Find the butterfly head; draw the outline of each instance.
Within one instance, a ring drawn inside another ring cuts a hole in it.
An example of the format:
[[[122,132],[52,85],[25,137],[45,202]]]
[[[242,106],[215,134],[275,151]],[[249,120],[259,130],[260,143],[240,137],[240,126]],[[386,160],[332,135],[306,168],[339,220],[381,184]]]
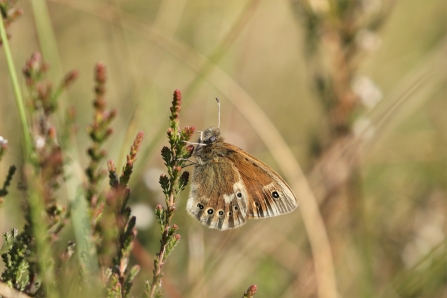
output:
[[[223,141],[223,139],[221,136],[219,128],[211,127],[207,129],[202,133],[200,138],[199,138],[198,142],[202,144],[209,145],[214,144],[214,143]]]

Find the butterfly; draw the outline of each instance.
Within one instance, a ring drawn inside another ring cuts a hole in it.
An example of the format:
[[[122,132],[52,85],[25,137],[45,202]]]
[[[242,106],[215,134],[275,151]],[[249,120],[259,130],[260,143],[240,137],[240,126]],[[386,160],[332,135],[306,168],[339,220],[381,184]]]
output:
[[[195,147],[193,155],[196,160],[191,180],[190,192],[186,207],[189,214],[196,218],[202,223],[214,229],[223,230],[237,228],[245,224],[246,220],[251,218],[258,219],[276,216],[291,212],[298,206],[297,200],[291,189],[281,176],[264,163],[234,145],[225,142],[220,132],[220,104],[217,98],[219,110],[218,127],[211,127],[202,132]]]

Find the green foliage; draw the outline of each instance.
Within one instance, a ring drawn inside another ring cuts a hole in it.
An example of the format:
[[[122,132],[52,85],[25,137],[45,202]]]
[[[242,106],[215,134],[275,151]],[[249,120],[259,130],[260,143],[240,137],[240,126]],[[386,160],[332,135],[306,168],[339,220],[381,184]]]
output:
[[[29,287],[30,277],[28,258],[30,257],[30,239],[26,234],[22,233],[19,234],[17,229],[13,228],[10,232],[3,233],[4,242],[0,252],[2,252],[1,257],[5,265],[5,269],[1,276],[1,280],[17,290],[24,292],[27,287]]]
[[[113,272],[110,276],[109,281],[109,285],[107,289],[107,297],[112,298],[119,298],[123,297],[122,294],[122,288],[121,284],[119,280],[118,274],[114,273]]]
[[[1,276],[1,281],[21,292],[31,295],[56,297],[61,277],[53,275],[74,255],[75,242],[70,241],[61,256],[61,262],[56,262],[51,244],[59,242],[58,235],[70,219],[71,205],[67,208],[57,203],[56,191],[64,181],[64,162],[63,149],[56,140],[56,127],[52,125],[52,116],[59,107],[57,100],[61,93],[77,76],[76,72],[69,73],[56,90],[52,88],[53,84],[46,79],[48,65],[44,63],[40,54],[35,52],[27,62],[23,72],[25,76],[30,95],[29,104],[32,121],[31,133],[36,140],[31,157],[31,162],[25,167],[24,172],[28,182],[23,189],[29,198],[25,205],[25,215],[27,222],[22,233],[16,229],[4,234],[5,241],[1,251],[5,269]],[[108,282],[104,291],[111,297],[127,297],[140,267],[136,265],[128,268],[131,253],[136,233],[136,217],[131,215],[131,209],[127,205],[130,198],[130,190],[128,186],[133,170],[133,166],[143,139],[143,134],[139,133],[131,147],[126,163],[119,178],[113,162],[109,160],[109,182],[111,189],[104,193],[99,186],[106,174],[100,169],[100,163],[106,156],[106,152],[100,148],[113,131],[108,127],[117,112],[106,110],[105,93],[105,67],[98,63],[95,74],[96,82],[94,106],[95,110],[94,120],[87,130],[94,144],[86,151],[91,160],[85,172],[89,182],[86,187],[86,193],[91,223],[90,227],[85,225],[84,229],[90,228],[96,231],[96,245],[103,268],[108,271]],[[16,168],[11,166],[0,193],[1,197],[5,196]],[[88,285],[91,281],[85,281],[77,286],[84,293],[98,293],[103,290],[93,289]],[[87,264],[89,251],[80,251],[81,264]],[[2,149],[6,149],[5,140],[2,144]]]
[[[106,211],[108,213],[106,219],[115,223],[114,225],[110,226],[110,222],[104,222],[104,224],[115,230],[116,239],[111,239],[117,246],[117,253],[113,256],[113,260],[110,268],[112,273],[111,283],[109,283],[108,292],[110,298],[110,293],[116,293],[119,289],[121,297],[126,297],[129,295],[133,280],[139,271],[139,266],[128,269],[128,264],[133,246],[133,242],[136,236],[136,217],[131,215],[131,209],[127,206],[130,196],[130,190],[127,185],[129,181],[143,137],[143,133],[139,133],[131,147],[130,152],[127,156],[127,161],[118,180],[115,165],[110,160],[108,164],[109,168],[110,185],[112,186],[111,191],[108,195]]]
[[[5,28],[8,28],[11,24],[13,22],[20,17],[23,13],[21,9],[15,8],[15,6],[17,2],[16,0],[1,0],[0,3],[0,9],[1,19],[3,19],[4,24]],[[2,40],[0,37],[0,45],[2,44]],[[10,38],[9,34],[7,37]]]
[[[87,128],[87,132],[92,142],[91,146],[87,149],[87,153],[90,159],[89,164],[85,171],[89,182],[86,188],[86,197],[94,214],[100,215],[98,211],[102,210],[103,197],[99,190],[99,186],[106,174],[100,167],[101,164],[107,156],[107,152],[105,150],[101,149],[104,143],[111,135],[113,131],[110,125],[116,116],[116,110],[108,110],[105,98],[106,88],[106,67],[101,63],[97,63],[95,69],[95,79],[96,85],[94,89],[95,91],[95,97],[93,103],[94,113],[92,122]]]
[[[12,179],[16,170],[16,166],[13,165],[9,167],[9,170],[6,178],[3,184],[3,186],[0,190],[0,199],[8,194],[8,192],[7,188],[10,186],[11,182]]]
[[[147,293],[148,297],[161,297],[161,279],[163,275],[161,270],[167,258],[172,252],[180,240],[180,235],[176,233],[179,227],[175,224],[171,226],[171,220],[176,209],[176,201],[180,193],[185,187],[188,181],[189,172],[182,172],[182,167],[192,154],[192,148],[187,143],[195,131],[195,127],[186,127],[180,131],[179,127],[182,98],[181,94],[179,90],[174,90],[172,105],[170,109],[171,113],[167,134],[170,147],[163,147],[161,153],[163,159],[167,168],[168,175],[162,174],[160,176],[159,182],[165,195],[166,208],[158,204],[155,211],[156,218],[162,234],[160,249],[154,260],[153,278]]]

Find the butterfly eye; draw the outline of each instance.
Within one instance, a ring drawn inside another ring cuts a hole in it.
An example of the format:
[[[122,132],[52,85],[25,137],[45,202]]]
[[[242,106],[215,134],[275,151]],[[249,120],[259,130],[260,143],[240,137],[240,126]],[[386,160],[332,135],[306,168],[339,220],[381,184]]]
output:
[[[204,142],[202,143],[209,144],[213,143],[217,140],[216,136],[212,136],[208,138],[205,138]]]
[[[279,195],[277,191],[276,191],[272,192],[273,199],[274,197],[275,199],[280,197],[279,196]]]
[[[214,213],[214,210],[210,208],[210,209],[207,210],[207,213],[210,215]]]
[[[233,210],[234,209],[236,212],[238,210],[238,206],[234,206]]]
[[[238,192],[237,195],[237,197],[241,198],[242,197],[242,193]]]
[[[198,203],[197,206],[199,209],[203,209],[205,207],[200,203]]]
[[[218,213],[221,217],[224,213],[221,209]]]
[[[232,212],[230,212],[232,211],[228,212],[228,216],[232,216]]]

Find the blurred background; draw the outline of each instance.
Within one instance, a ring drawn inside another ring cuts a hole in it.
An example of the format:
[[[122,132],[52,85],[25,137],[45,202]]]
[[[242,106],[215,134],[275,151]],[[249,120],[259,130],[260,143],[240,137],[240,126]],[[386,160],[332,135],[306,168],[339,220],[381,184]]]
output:
[[[59,112],[62,119],[66,108],[75,106],[78,131],[75,137],[78,156],[72,162],[86,168],[89,142],[85,127],[91,122],[95,62],[106,64],[108,76],[106,96],[109,106],[118,110],[113,136],[106,146],[110,158],[120,166],[136,132],[143,130],[145,137],[132,182],[132,205],[139,229],[133,261],[143,266],[133,289],[136,295],[142,291],[144,281],[152,278],[152,258],[159,247],[159,230],[153,218],[154,207],[165,200],[157,179],[165,170],[159,153],[166,141],[165,136],[173,90],[179,89],[183,95],[182,126],[194,126],[200,130],[217,124],[216,96],[221,102],[221,130],[227,141],[243,149],[269,165],[284,177],[297,195],[300,205],[296,212],[275,218],[249,222],[239,229],[222,232],[210,230],[186,214],[187,189],[182,195],[173,221],[180,227],[181,241],[164,268],[163,288],[166,297],[240,297],[250,284],[258,285],[257,297],[339,297],[447,297],[446,203],[447,195],[446,4],[444,0],[419,1],[360,0],[222,1],[190,0],[103,1],[77,0],[23,1],[17,3],[25,14],[8,28],[14,63],[19,71],[33,52],[39,51],[50,66],[49,76],[57,82],[70,70],[79,70],[79,78],[64,96]],[[5,177],[10,164],[21,164],[21,128],[3,52],[0,59],[0,135],[7,139],[9,149],[0,166],[0,177]],[[2,233],[14,227],[22,229],[21,199],[7,199],[0,210],[0,229]],[[15,189],[11,187],[11,198],[21,198]],[[21,76],[24,93],[26,98],[25,82]],[[71,238],[69,228],[64,237]]]

